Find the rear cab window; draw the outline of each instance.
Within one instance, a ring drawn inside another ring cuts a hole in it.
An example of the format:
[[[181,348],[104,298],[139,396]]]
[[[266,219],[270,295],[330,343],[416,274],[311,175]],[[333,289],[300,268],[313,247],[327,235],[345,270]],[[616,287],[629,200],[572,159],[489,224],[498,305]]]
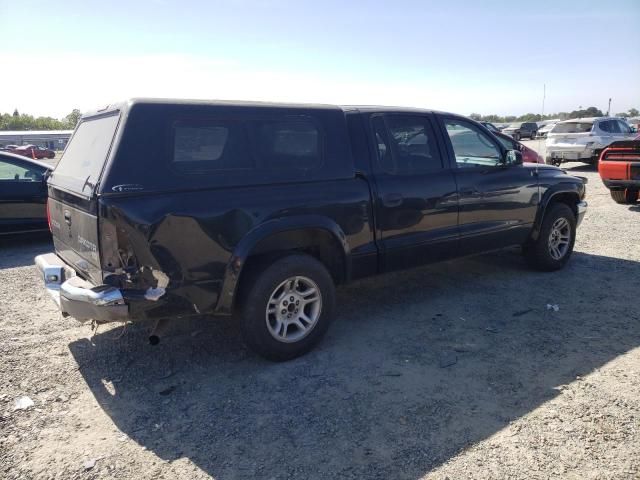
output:
[[[104,165],[106,161],[116,132],[120,117],[119,112],[115,111],[102,116],[85,119],[78,126],[74,133],[50,179],[50,184],[75,193],[90,196],[99,180]]]
[[[172,168],[186,174],[209,173],[243,170],[249,171],[294,169],[301,170],[317,169],[322,166],[322,145],[323,139],[320,128],[309,118],[301,117],[266,119],[242,121],[220,119],[196,122],[176,122],[173,131],[173,155],[171,159]]]
[[[372,118],[372,124],[377,150],[378,167],[384,172],[393,175],[408,175],[423,174],[438,171],[443,168],[443,162],[435,138],[435,134],[427,117],[407,115],[377,115]]]

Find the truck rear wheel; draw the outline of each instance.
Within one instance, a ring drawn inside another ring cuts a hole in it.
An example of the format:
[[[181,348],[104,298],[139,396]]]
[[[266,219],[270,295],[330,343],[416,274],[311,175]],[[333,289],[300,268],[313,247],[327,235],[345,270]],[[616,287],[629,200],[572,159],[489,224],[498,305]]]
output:
[[[563,203],[556,203],[548,207],[544,216],[538,237],[535,241],[531,241],[523,246],[523,252],[529,265],[539,270],[546,271],[558,270],[566,264],[572,253],[575,241],[576,223],[575,215],[569,206]]]
[[[294,254],[277,260],[252,278],[243,299],[241,327],[245,343],[255,352],[267,359],[275,361],[284,361],[303,355],[312,349],[325,334],[332,320],[335,301],[335,289],[331,275],[323,264],[311,256],[299,254]]]
[[[635,204],[638,200],[639,194],[639,190],[624,189],[626,190],[611,190],[610,193],[612,198],[616,203],[621,204]]]

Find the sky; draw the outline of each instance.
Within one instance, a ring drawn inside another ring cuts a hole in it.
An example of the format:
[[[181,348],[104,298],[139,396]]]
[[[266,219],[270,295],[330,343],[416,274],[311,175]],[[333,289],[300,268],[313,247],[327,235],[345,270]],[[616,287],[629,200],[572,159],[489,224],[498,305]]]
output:
[[[63,117],[75,108],[91,110],[132,97],[162,97],[413,106],[454,112],[509,115],[542,112],[544,90],[544,114],[595,106],[606,112],[608,99],[612,98],[611,114],[640,107],[640,0],[470,1],[395,0],[391,1],[305,0],[136,0],[78,1],[0,0],[0,111]]]

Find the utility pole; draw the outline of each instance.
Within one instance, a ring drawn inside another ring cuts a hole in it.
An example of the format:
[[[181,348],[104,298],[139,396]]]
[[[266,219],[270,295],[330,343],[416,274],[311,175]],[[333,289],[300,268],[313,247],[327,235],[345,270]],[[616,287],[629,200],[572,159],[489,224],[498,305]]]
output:
[[[543,91],[542,108],[542,112],[541,114],[543,118],[544,116],[545,103],[546,93],[546,84],[543,84]]]
[[[606,116],[609,116],[610,114],[611,100],[613,99],[609,98],[608,104],[608,108]]]

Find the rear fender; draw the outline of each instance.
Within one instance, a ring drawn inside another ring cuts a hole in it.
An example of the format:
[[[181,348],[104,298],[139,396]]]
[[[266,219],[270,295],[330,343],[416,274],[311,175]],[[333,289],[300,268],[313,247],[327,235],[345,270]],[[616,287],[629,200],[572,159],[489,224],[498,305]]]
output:
[[[341,250],[343,257],[344,272],[342,274],[345,281],[349,280],[351,273],[351,264],[350,249],[344,233],[338,224],[329,218],[317,215],[306,215],[281,218],[268,221],[251,230],[240,242],[235,249],[226,267],[224,278],[219,299],[215,309],[215,314],[228,315],[232,313],[235,298],[237,293],[239,281],[247,260],[257,249],[258,245],[263,245],[270,239],[276,239],[279,234],[288,233],[293,234],[288,238],[292,238],[295,245],[296,232],[304,233],[310,230],[320,230],[325,231],[334,239]],[[291,250],[292,245],[281,245],[275,248],[274,252]]]

